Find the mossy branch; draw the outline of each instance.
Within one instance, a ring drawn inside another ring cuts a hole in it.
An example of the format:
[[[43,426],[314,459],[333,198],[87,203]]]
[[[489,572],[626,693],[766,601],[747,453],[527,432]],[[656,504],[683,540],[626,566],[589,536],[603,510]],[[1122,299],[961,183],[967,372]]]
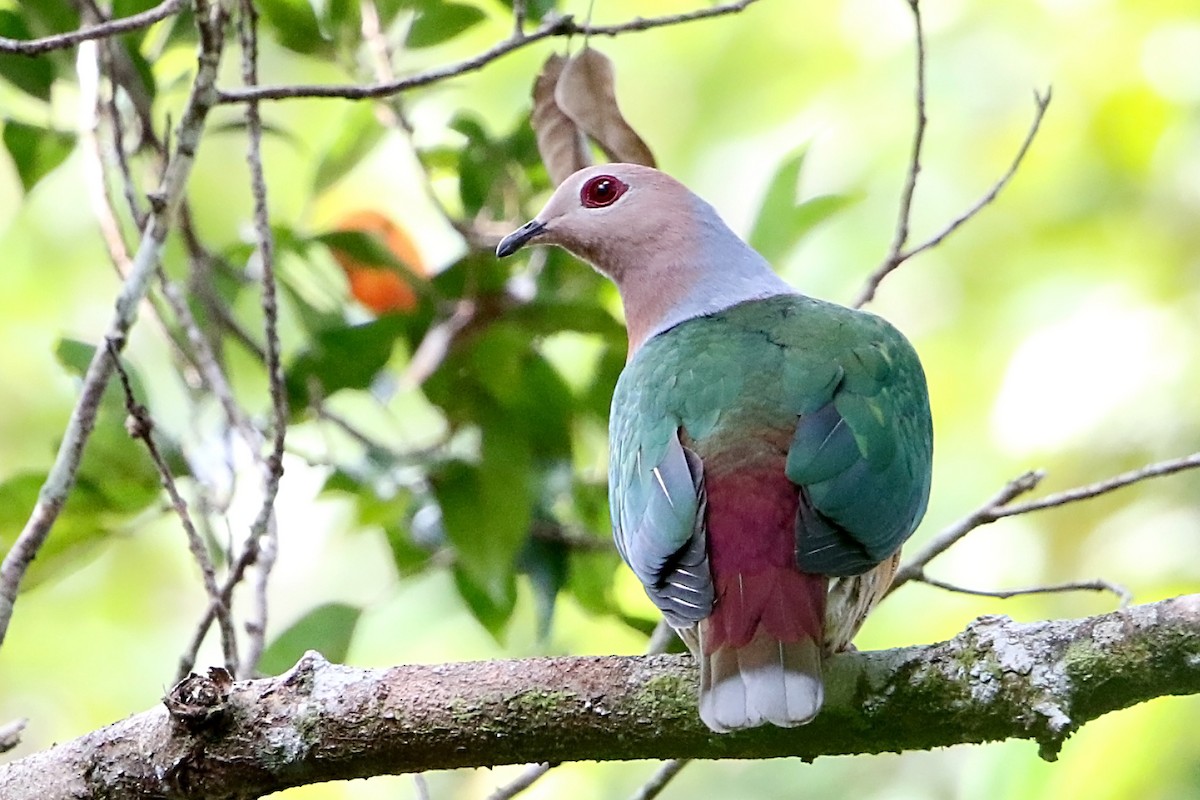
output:
[[[1019,624],[1003,617],[982,617],[948,642],[886,651],[850,653],[830,659],[826,708],[812,725],[791,730],[765,728],[734,735],[714,735],[702,726],[695,713],[695,672],[687,656],[553,658],[365,669],[333,665],[311,652],[292,671],[278,678],[233,682],[223,670],[187,680],[172,690],[164,707],[155,708],[69,742],[0,767],[0,795],[8,800],[148,797],[241,799],[307,783],[434,769],[547,761],[696,758],[818,757],[824,755],[910,750],[1014,738],[1038,741],[1043,757],[1053,758],[1069,734],[1100,715],[1162,696],[1200,693],[1200,593],[1084,619]]]

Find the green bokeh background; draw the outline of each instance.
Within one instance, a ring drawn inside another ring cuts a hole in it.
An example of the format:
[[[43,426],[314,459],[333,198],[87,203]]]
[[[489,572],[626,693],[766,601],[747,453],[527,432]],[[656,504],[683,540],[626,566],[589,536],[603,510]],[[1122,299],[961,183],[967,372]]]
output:
[[[918,242],[974,203],[1006,168],[1033,117],[1033,92],[1053,84],[1054,102],[1024,167],[1000,200],[948,241],[890,276],[873,306],[912,337],[929,374],[937,437],[934,495],[917,544],[979,505],[1010,478],[1031,467],[1047,468],[1046,490],[1063,489],[1200,448],[1200,10],[1193,2],[1132,0],[929,0],[926,4],[930,122],[913,223]],[[748,232],[765,187],[782,160],[806,147],[801,194],[845,194],[857,200],[818,228],[777,267],[790,282],[813,295],[847,301],[888,249],[910,144],[913,110],[911,17],[903,0],[810,3],[764,0],[739,15],[593,42],[614,60],[622,108],[666,168],[715,205],[737,231]],[[17,757],[152,706],[168,684],[205,597],[173,518],[150,511],[117,527],[73,563],[22,595],[0,657],[0,720],[31,718]],[[539,638],[534,591],[522,577],[514,617],[501,644],[476,621],[444,568],[399,578],[381,529],[358,524],[350,501],[317,495],[328,473],[299,457],[324,447],[323,432],[308,422],[296,427],[279,507],[280,551],[271,593],[270,639],[319,603],[342,602],[364,609],[345,661],[364,666],[537,655],[641,652],[645,637],[611,617],[595,618],[571,598],[560,599],[548,637]],[[1159,699],[1091,723],[1069,741],[1056,764],[1041,762],[1032,743],[1016,742],[896,755],[692,764],[672,784],[665,797],[782,798],[1063,798],[1172,800],[1200,796],[1199,699]],[[100,339],[118,286],[82,190],[82,159],[77,151],[25,195],[11,162],[0,157],[0,479],[48,466],[78,388],[53,356],[59,338]],[[977,531],[933,564],[932,575],[975,588],[1000,588],[1100,577],[1126,585],[1140,603],[1200,590],[1200,474],[1186,474],[1138,485],[1083,504],[1004,521]],[[353,208],[381,208],[403,223],[435,269],[459,257],[463,246],[427,200],[404,138],[389,133],[356,170],[315,197],[310,190],[315,166],[354,107],[343,101],[304,100],[265,105],[266,122],[289,135],[267,138],[265,155],[273,220],[291,229],[319,231]],[[981,613],[1031,620],[1105,612],[1116,604],[1109,595],[1063,594],[998,601],[909,586],[881,606],[856,642],[864,650],[946,639]],[[566,44],[552,39],[407,98],[419,142],[441,143],[450,117],[468,108],[493,131],[508,132],[529,115],[529,88],[543,58]],[[251,212],[241,134],[230,130],[208,135],[188,191],[201,234],[225,247],[246,239]],[[381,411],[365,397],[334,398],[339,408],[400,450],[430,442],[443,425],[436,410],[410,390]],[[555,769],[524,796],[581,800],[627,796],[654,771],[646,764],[572,764]],[[131,341],[130,359],[145,377],[159,424],[186,437],[189,411],[170,381],[154,379],[172,369],[158,329],[145,318]],[[399,69],[414,70],[471,55],[510,33],[505,7],[480,0],[487,20],[444,46],[399,54]],[[411,779],[399,777],[295,789],[278,796],[296,800],[416,797]],[[343,70],[263,44],[263,82],[346,81]],[[0,107],[11,117],[73,127],[77,96],[72,86],[56,87],[50,117],[10,86],[0,85]],[[571,382],[585,383],[598,345],[584,336],[563,333],[537,345]],[[520,769],[429,774],[433,798],[483,797]],[[193,59],[180,49],[156,62],[162,109],[177,112]],[[690,3],[596,0],[597,23],[691,9]],[[576,470],[603,474],[603,430],[585,424],[577,431]],[[623,610],[650,615],[633,576],[619,572],[613,593]],[[237,498],[234,525],[254,514],[253,500]],[[257,372],[232,364],[251,397]],[[227,85],[236,82],[236,57],[223,67]],[[210,130],[240,113],[220,108]],[[587,4],[571,1],[561,9],[582,16]],[[210,642],[201,664],[220,656]]]

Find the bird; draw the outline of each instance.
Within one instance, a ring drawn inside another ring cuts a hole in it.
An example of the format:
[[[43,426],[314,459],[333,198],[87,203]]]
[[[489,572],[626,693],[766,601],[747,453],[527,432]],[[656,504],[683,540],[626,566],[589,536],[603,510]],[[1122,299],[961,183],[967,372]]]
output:
[[[627,323],[628,357],[614,390],[609,419],[609,504],[616,547],[651,599],[700,663],[698,714],[708,728],[719,734],[768,724],[790,728],[810,722],[823,705],[822,661],[847,648],[868,613],[888,589],[899,563],[899,550],[925,514],[931,486],[933,437],[927,383],[917,352],[901,332],[877,315],[807,296],[780,278],[765,258],[734,233],[711,205],[664,172],[634,164],[611,163],[582,168],[560,184],[539,214],[498,242],[497,257],[509,256],[528,244],[558,245],[616,283]]]

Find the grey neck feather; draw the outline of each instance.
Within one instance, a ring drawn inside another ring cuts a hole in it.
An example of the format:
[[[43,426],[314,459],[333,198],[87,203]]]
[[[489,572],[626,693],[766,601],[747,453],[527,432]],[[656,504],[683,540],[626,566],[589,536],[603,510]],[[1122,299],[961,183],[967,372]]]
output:
[[[696,278],[680,302],[675,303],[647,333],[645,341],[689,319],[714,314],[743,302],[786,294],[797,294],[796,290],[776,274],[767,260],[729,229],[712,207],[698,197],[693,197],[697,204],[696,212],[697,228],[691,231],[694,248],[690,248]]]

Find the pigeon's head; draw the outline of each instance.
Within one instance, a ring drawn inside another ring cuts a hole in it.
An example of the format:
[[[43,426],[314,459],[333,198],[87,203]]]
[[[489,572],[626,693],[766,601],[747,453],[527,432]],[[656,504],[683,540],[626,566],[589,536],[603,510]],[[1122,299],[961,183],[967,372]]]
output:
[[[630,264],[645,263],[647,251],[660,250],[664,240],[694,214],[698,199],[681,184],[658,170],[634,164],[612,163],[584,168],[569,176],[557,189],[541,212],[532,220],[504,238],[495,251],[499,257],[509,256],[528,243],[558,245],[587,261],[603,273],[620,282]]]
[[[672,178],[650,167],[616,163],[588,167],[573,174],[559,186],[541,212],[532,220],[504,238],[496,249],[499,257],[511,255],[527,243],[552,244],[563,247],[590,264],[617,284],[624,305],[631,355],[647,338],[684,320],[713,313],[738,303],[791,291],[762,258],[723,223],[715,209]]]

